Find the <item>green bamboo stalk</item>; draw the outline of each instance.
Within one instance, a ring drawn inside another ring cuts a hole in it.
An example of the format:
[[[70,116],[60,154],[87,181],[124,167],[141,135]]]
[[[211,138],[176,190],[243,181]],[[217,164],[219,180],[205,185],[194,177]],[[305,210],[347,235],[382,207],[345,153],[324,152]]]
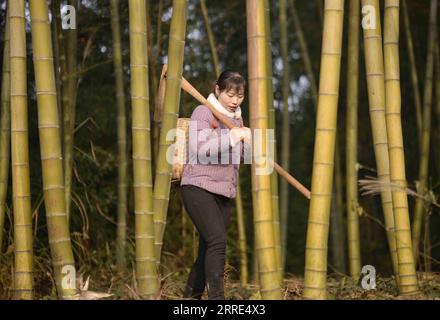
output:
[[[237,193],[236,202],[237,218],[238,234],[239,248],[240,270],[240,282],[243,287],[247,285],[249,280],[248,279],[248,265],[247,252],[246,247],[247,249],[247,244],[245,228],[245,221],[243,209],[241,190],[240,183],[240,179],[238,179],[237,184]]]
[[[436,71],[435,69],[436,97],[436,108],[435,110],[437,121],[436,131],[437,141],[436,143],[438,144],[440,140],[440,48],[439,41],[437,41],[435,55],[435,65]],[[431,270],[431,263],[432,265],[430,254],[431,256],[431,244],[429,232],[425,232],[425,243],[424,241],[425,247],[424,253],[425,261],[425,269]],[[425,223],[428,227],[424,229],[429,231],[429,222],[430,223],[429,215],[425,215],[425,220],[427,216],[428,217]],[[440,161],[437,160],[437,173],[439,176],[440,168]],[[438,152],[436,152],[438,160],[439,155],[440,156]]]
[[[65,145],[64,147],[65,139],[65,119],[64,110],[68,108],[69,104],[68,91],[68,71],[67,67],[66,46],[66,41],[62,27],[62,23],[60,11],[60,0],[54,0],[53,5],[53,13],[56,27],[57,31],[57,41],[56,41],[58,49],[59,68],[60,80],[60,98],[61,102],[59,107],[60,111],[59,115],[63,125],[60,126],[60,133],[62,144],[63,155],[63,159],[65,155]],[[63,170],[65,170],[65,162],[63,161]]]
[[[431,125],[431,116],[433,93],[434,58],[436,38],[437,4],[437,0],[431,0],[428,39],[428,47],[426,63],[425,83],[423,101],[423,116],[421,150],[419,169],[418,185],[417,187],[418,193],[425,195],[427,193],[429,168],[430,135]],[[423,215],[428,205],[423,199],[417,197],[416,201],[412,229],[412,248],[414,258],[416,265],[419,257],[419,247],[422,227]]]
[[[4,231],[4,225],[7,207],[6,205],[6,201],[8,186],[9,167],[10,159],[10,82],[10,57],[9,52],[10,48],[9,33],[9,20],[7,15],[4,38],[3,63],[2,78],[1,101],[0,139],[0,256],[2,253],[2,248]]]
[[[335,170],[333,199],[331,207],[330,222],[330,238],[332,249],[332,259],[333,267],[339,274],[345,274],[346,270],[346,258],[344,230],[343,211],[342,175],[341,163],[339,155],[339,149],[338,136],[336,133],[335,156],[334,170]]]
[[[10,72],[11,139],[11,149],[13,197],[14,243],[15,262],[14,269],[14,299],[33,299],[34,295],[33,272],[33,248],[30,188],[29,161],[28,126],[27,84],[26,71],[26,53],[25,4],[23,0],[8,0],[8,11],[10,27]]]
[[[408,9],[406,0],[402,0],[403,18],[406,36],[406,40],[409,62],[410,60],[411,76],[412,83],[414,94],[414,100],[416,115],[416,121],[418,132],[419,143],[421,143],[422,131],[422,106],[419,85],[415,56],[412,36],[409,17]]]
[[[126,240],[126,227],[127,205],[127,135],[126,112],[122,62],[120,24],[118,7],[119,5],[119,0],[110,0],[110,8],[112,20],[113,52],[115,75],[115,79],[117,106],[118,114],[117,118],[118,152],[118,207],[117,230],[117,250],[116,254],[117,262],[117,266],[120,271],[125,270],[126,262],[125,256]]]
[[[146,299],[155,299],[158,293],[159,286],[154,248],[154,213],[153,209],[151,153],[149,99],[148,78],[147,34],[146,23],[146,7],[145,0],[129,0],[129,16],[131,87],[133,155],[133,177],[135,221],[136,255],[136,277],[139,294]]]
[[[294,0],[289,0],[294,27],[297,33],[298,43],[300,47],[302,54],[302,58],[304,65],[305,71],[310,83],[312,96],[314,107],[316,110],[318,100],[318,96],[317,83],[314,74],[306,40],[304,34],[300,19],[297,12]],[[321,9],[320,10],[322,13],[322,5],[321,0],[318,0]]]
[[[66,49],[66,73],[65,87],[63,106],[64,145],[64,170],[65,198],[68,221],[70,220],[71,204],[71,194],[72,183],[73,161],[74,137],[75,120],[76,98],[78,77],[77,74],[77,41],[77,28],[67,30]],[[68,0],[68,4],[75,7],[77,13],[80,6],[78,0]]]
[[[437,143],[439,143],[440,141],[440,47],[439,42],[437,42],[436,51],[436,73],[435,71],[436,79],[436,112],[437,124],[436,128],[437,136]],[[440,155],[437,151],[438,160],[437,161],[437,173],[440,177]]]
[[[254,154],[251,167],[252,179],[252,188],[255,192],[253,209],[254,215],[254,226],[256,249],[258,264],[260,291],[263,299],[281,299],[280,284],[279,259],[276,247],[276,238],[272,208],[271,177],[266,171],[267,159],[268,154],[266,148],[269,143],[267,139],[269,98],[268,97],[268,87],[272,80],[268,68],[267,31],[269,31],[267,10],[264,1],[254,0],[246,0],[248,50],[249,97],[250,113],[250,129],[262,129],[260,154]]]
[[[273,130],[273,137],[269,137],[268,144],[273,145],[273,149],[277,151],[277,144],[275,132],[276,121],[275,120],[275,112],[273,100],[273,85],[272,80],[273,76],[272,65],[272,47],[271,38],[270,9],[269,0],[264,0],[265,14],[265,33],[267,57],[267,73],[270,79],[267,83],[268,115],[268,128]],[[278,173],[273,169],[270,179],[270,184],[273,218],[274,237],[277,262],[277,267],[279,271],[280,286],[283,286],[283,278],[284,268],[282,262],[281,234],[280,225],[279,202],[278,179]],[[277,161],[277,153],[274,151],[274,161]]]
[[[332,194],[334,161],[336,136],[337,111],[339,92],[339,83],[342,40],[344,0],[325,0],[324,23],[321,59],[321,73],[317,114],[314,155],[312,178],[312,185],[306,243],[305,271],[304,290],[303,296],[308,299],[326,299],[327,251],[331,198]]]
[[[159,148],[153,195],[154,201],[155,244],[156,248],[156,264],[160,264],[161,253],[167,213],[169,202],[172,166],[166,159],[167,150],[173,142],[166,140],[166,136],[169,130],[176,128],[178,116],[181,91],[181,85],[186,28],[188,0],[173,0],[173,12],[169,40],[169,53],[168,68],[166,82],[166,92],[165,96],[162,127],[160,133]]]
[[[358,100],[359,78],[359,44],[360,22],[360,0],[352,0],[349,2],[348,51],[347,74],[347,117],[346,140],[347,150],[346,155],[347,215],[348,255],[350,276],[356,280],[359,278],[361,270],[360,239],[359,230],[359,221],[358,182],[357,148],[358,144]]]
[[[35,78],[37,98],[41,161],[42,167],[44,198],[46,210],[46,216],[52,260],[58,294],[62,299],[72,299],[76,293],[76,287],[75,278],[71,282],[67,288],[63,283],[66,275],[66,267],[74,270],[74,261],[68,225],[64,195],[63,173],[58,111],[51,35],[47,2],[36,0],[30,0],[30,7],[32,30],[32,41],[34,61]]]
[[[424,217],[424,239],[423,244],[424,248],[423,257],[425,272],[429,273],[432,272],[431,254],[430,227],[430,212],[426,210]]]
[[[220,73],[220,68],[219,61],[215,44],[215,41],[213,33],[210,24],[205,0],[200,0],[200,5],[202,14],[205,24],[208,37],[209,43],[211,49],[211,53],[212,61],[217,78],[219,77]]]
[[[286,0],[280,0],[279,5],[280,44],[281,46],[281,56],[283,64],[282,85],[282,92],[283,110],[282,125],[281,160],[281,166],[287,171],[289,171],[290,153],[290,121],[288,100],[290,93],[290,68],[288,58],[287,13]],[[288,183],[284,178],[280,182],[280,209],[281,223],[282,227],[281,232],[282,266],[284,269],[285,265],[287,248],[287,241],[289,198],[289,187]]]
[[[376,28],[364,28],[364,41],[366,70],[369,101],[370,118],[371,122],[378,178],[383,184],[390,184],[390,165],[388,147],[388,143],[385,114],[385,91],[382,40],[379,1],[377,0],[362,0],[362,6],[373,6],[375,14]],[[388,242],[390,250],[394,274],[398,275],[398,261],[396,245],[392,195],[390,190],[382,190],[381,195],[382,205]]]
[[[408,204],[406,189],[406,180],[404,150],[401,117],[401,103],[399,57],[399,0],[385,0],[384,37],[384,55],[385,77],[386,101],[386,121],[387,135],[389,144],[390,176],[392,183],[401,187],[401,189],[391,191],[392,195],[395,225],[395,232],[398,261],[398,271],[399,289],[402,294],[411,294],[418,291],[417,279],[414,261],[412,258],[411,243],[411,235]]]

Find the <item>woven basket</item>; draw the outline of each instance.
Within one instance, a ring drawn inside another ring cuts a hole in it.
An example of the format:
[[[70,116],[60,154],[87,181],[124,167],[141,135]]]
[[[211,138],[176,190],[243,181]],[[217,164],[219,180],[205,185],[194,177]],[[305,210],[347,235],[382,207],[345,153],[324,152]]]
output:
[[[184,167],[188,160],[188,150],[189,132],[189,128],[190,118],[178,118],[176,129],[176,137],[175,148],[173,157],[172,174],[172,180],[180,180],[183,173]]]

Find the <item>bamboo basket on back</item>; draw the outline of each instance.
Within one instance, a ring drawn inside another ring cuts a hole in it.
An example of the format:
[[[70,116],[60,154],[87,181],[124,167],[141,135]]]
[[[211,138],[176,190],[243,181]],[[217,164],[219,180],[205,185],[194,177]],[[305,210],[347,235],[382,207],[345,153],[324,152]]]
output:
[[[172,180],[177,181],[181,180],[185,164],[187,163],[188,159],[188,150],[189,132],[189,128],[190,118],[178,118],[176,129],[176,136],[175,147],[173,155],[172,174]]]

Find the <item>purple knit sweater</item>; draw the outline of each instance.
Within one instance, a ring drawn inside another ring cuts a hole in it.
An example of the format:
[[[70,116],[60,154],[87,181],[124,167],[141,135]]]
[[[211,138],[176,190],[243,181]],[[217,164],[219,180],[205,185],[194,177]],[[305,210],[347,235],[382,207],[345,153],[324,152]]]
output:
[[[190,136],[189,148],[191,153],[201,155],[201,150],[207,150],[203,154],[217,159],[217,164],[213,161],[207,163],[193,157],[189,159],[189,163],[185,165],[182,176],[181,185],[193,185],[201,188],[213,193],[222,195],[231,198],[235,198],[238,178],[239,164],[233,164],[238,161],[232,162],[232,149],[229,143],[229,133],[226,126],[216,119],[208,107],[200,104],[193,112],[191,117]],[[243,119],[230,119],[239,127],[243,126]],[[243,162],[243,142],[241,142],[239,147],[240,157],[240,162]],[[197,131],[197,141],[191,141],[192,135]],[[228,158],[228,164],[222,164],[222,159]]]

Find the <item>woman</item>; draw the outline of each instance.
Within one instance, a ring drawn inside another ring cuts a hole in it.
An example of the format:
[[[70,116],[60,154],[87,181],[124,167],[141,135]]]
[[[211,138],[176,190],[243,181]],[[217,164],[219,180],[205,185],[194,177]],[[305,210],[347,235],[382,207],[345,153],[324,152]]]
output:
[[[239,161],[224,163],[224,159],[231,160],[231,151],[240,149],[241,161],[243,157],[243,142],[250,142],[250,129],[243,126],[240,106],[244,98],[245,80],[238,72],[225,71],[220,76],[215,85],[214,92],[209,95],[208,100],[217,110],[231,119],[237,127],[230,130],[222,123],[217,120],[207,106],[201,105],[194,110],[191,117],[190,136],[190,153],[196,153],[200,161],[191,161],[185,165],[181,182],[183,203],[199,234],[199,245],[198,256],[192,267],[184,292],[184,298],[201,299],[206,284],[209,299],[224,299],[224,270],[230,198],[235,198],[238,178]],[[216,160],[210,162],[202,161],[202,157]],[[191,142],[192,137],[196,134],[196,143]]]

